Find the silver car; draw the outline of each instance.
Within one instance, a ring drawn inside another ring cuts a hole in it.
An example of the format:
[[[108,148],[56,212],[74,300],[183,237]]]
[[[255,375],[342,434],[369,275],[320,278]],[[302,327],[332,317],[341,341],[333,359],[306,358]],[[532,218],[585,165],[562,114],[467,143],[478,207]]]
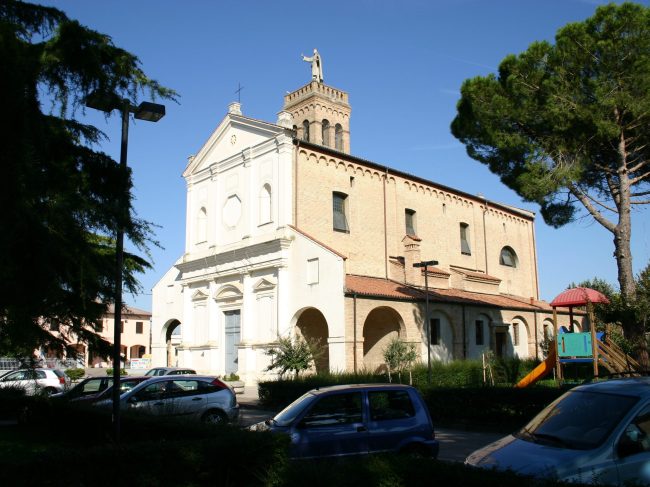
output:
[[[24,389],[28,395],[34,395],[38,393],[43,393],[48,395],[63,392],[69,388],[71,380],[63,371],[57,369],[37,368],[29,369],[22,369],[9,372],[0,378],[0,387],[4,388],[8,387],[12,387]]]
[[[237,402],[235,393],[232,388],[214,376],[182,375],[153,377],[138,385],[120,396],[121,408],[125,413],[138,413],[175,418],[184,418],[201,421],[212,424],[217,424],[236,421],[239,415],[239,406]],[[111,407],[111,400],[106,400],[95,403],[99,407]]]
[[[611,380],[579,386],[566,393],[543,410],[527,425],[519,431],[472,453],[466,460],[466,464],[482,468],[504,470],[508,469],[523,475],[552,478],[563,481],[612,485],[650,484],[650,377]]]
[[[196,374],[196,370],[188,368],[166,367],[158,367],[149,370],[143,375],[148,376],[153,376],[176,375],[185,375]]]

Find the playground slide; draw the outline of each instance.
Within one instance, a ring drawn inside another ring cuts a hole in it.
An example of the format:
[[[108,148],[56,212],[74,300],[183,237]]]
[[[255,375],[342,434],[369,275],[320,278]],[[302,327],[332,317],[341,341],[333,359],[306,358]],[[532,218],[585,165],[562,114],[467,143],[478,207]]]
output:
[[[545,376],[555,367],[556,357],[556,348],[553,342],[549,348],[549,353],[548,357],[527,375],[518,382],[515,386],[517,388],[523,388],[533,384]]]

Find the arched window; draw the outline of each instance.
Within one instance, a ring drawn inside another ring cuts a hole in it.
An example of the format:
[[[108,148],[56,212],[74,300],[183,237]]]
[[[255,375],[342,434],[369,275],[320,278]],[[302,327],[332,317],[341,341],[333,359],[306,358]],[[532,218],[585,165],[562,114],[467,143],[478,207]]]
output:
[[[203,206],[199,211],[196,222],[197,223],[196,232],[196,244],[201,243],[207,241],[207,211]]]
[[[265,184],[261,189],[260,193],[259,206],[259,213],[260,225],[271,222],[271,187],[269,184]]]
[[[506,246],[502,248],[500,255],[500,264],[505,266],[512,267],[517,267],[517,259],[516,254],[511,247]]]
[[[336,123],[335,128],[335,149],[341,151],[343,151],[343,129],[341,125]]]
[[[302,125],[303,127],[303,133],[302,140],[309,142],[310,138],[309,129],[310,129],[310,125],[308,120],[304,120]]]
[[[328,120],[326,119],[325,118],[322,122],[322,145],[330,147],[330,139],[329,141],[330,133],[330,124]]]

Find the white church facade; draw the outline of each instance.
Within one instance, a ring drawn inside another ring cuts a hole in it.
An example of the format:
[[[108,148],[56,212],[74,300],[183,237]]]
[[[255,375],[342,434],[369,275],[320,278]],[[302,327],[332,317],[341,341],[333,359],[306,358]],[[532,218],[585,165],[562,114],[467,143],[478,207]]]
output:
[[[267,351],[279,337],[300,335],[318,339],[325,349],[315,368],[333,371],[376,370],[383,366],[382,350],[394,335],[417,345],[423,361],[427,362],[427,328],[431,329],[431,357],[436,360],[478,358],[486,349],[503,356],[537,357],[544,334],[552,333],[552,309],[539,299],[533,213],[474,196],[350,155],[350,107],[347,93],[323,83],[320,57],[316,51],[310,60],[319,59],[310,83],[284,96],[284,106],[275,124],[243,116],[239,103],[232,103],[227,114],[183,172],[187,187],[185,252],[153,288],[152,333],[152,364],[186,366],[208,373],[223,374],[236,373],[249,384],[269,376]],[[433,260],[438,263],[427,267],[429,314],[425,322],[426,289],[423,269],[412,264]],[[576,315],[571,325],[582,329],[584,316]]]

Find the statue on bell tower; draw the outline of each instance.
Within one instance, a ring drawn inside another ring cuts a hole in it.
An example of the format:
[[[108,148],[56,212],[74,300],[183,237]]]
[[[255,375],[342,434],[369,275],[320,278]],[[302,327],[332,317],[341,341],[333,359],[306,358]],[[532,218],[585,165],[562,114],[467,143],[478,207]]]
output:
[[[316,48],[314,47],[313,56],[309,57],[302,55],[302,60],[311,63],[312,79],[313,80],[323,84],[323,68],[322,61],[321,57]]]

